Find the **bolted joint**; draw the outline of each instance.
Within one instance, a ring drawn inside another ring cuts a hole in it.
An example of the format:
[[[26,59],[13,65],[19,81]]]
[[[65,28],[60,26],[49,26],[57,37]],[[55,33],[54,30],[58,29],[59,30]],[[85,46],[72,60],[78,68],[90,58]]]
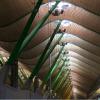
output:
[[[60,42],[58,43],[60,46],[64,46],[68,44],[65,42]],[[65,51],[64,53],[66,53]]]
[[[56,8],[52,13],[53,16],[59,16],[59,15],[64,13],[64,11],[65,10],[61,9]]]
[[[63,29],[59,29],[58,32],[59,33],[67,32],[66,31],[66,29],[64,27]]]

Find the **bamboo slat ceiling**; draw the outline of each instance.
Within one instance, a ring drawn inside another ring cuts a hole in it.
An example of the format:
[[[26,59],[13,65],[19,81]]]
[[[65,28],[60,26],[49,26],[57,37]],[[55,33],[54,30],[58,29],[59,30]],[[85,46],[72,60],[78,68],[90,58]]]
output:
[[[32,40],[28,46],[26,47],[24,51],[20,57],[20,61],[27,65],[27,67],[30,67],[30,70],[36,63],[37,59],[43,50],[48,40],[56,26],[55,21],[60,19],[64,20],[68,20],[71,21],[70,25],[62,28],[66,28],[66,30],[65,34],[68,34],[66,33],[72,34],[72,37],[63,38],[62,41],[70,43],[69,44],[68,48],[67,45],[64,49],[69,50],[71,58],[71,64],[70,68],[72,69],[72,73],[71,74],[73,85],[75,85],[79,90],[80,91],[85,93],[89,92],[89,90],[95,82],[96,80],[100,75],[100,34],[100,6],[100,0],[63,0],[61,1],[67,2],[71,4],[71,7],[67,7],[62,15],[56,17],[56,16],[51,15],[36,37],[32,39]],[[0,3],[0,46],[4,48],[6,50],[10,52],[11,52],[23,29],[32,9],[34,6],[34,0],[1,0]],[[30,30],[31,31],[39,20],[48,12],[48,6],[45,5],[40,7],[39,12],[36,17],[34,21]],[[46,69],[48,70],[49,61],[47,61],[43,66],[41,70],[40,75]],[[58,52],[60,47],[58,45],[53,52],[52,56],[52,61],[53,61],[55,57],[57,52]],[[44,0],[44,3],[48,3],[49,0]],[[53,1],[55,0],[50,0]],[[92,74],[87,74],[90,73]]]

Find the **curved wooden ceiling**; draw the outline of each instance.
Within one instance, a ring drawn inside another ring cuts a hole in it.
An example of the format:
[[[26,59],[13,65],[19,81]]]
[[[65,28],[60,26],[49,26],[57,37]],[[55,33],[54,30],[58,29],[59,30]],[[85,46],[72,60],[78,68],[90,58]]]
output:
[[[72,69],[71,75],[73,84],[74,85],[80,88],[83,93],[88,92],[87,88],[91,89],[90,88],[96,80],[99,75],[100,77],[100,71],[99,73],[100,67],[100,34],[99,36],[100,30],[100,9],[99,4],[100,6],[100,0],[62,0],[62,1],[71,3],[71,7],[64,9],[64,13],[61,15],[56,17],[56,16],[51,15],[45,24],[38,33],[32,40],[28,46],[26,47],[24,51],[20,57],[20,61],[27,65],[27,67],[31,67],[30,68],[34,67],[34,64],[36,64],[37,59],[42,52],[49,38],[53,32],[56,26],[55,21],[60,19],[64,20],[68,20],[71,21],[70,25],[60,28],[66,28],[66,37],[63,37],[62,41],[65,42],[69,43],[71,45],[64,47],[66,48],[64,49],[69,51],[69,55],[72,59],[70,60],[71,64],[70,68]],[[0,7],[0,46],[2,47],[6,50],[10,52],[11,52],[17,41],[29,17],[31,11],[35,4],[34,0],[6,0],[1,0]],[[44,5],[39,9],[39,12],[36,17],[34,21],[30,30],[31,31],[39,20],[41,20],[44,15],[48,12],[48,6]],[[60,48],[59,45],[58,47],[57,45],[52,54],[52,62],[56,56],[56,55]],[[48,68],[49,61],[47,61],[43,66],[43,68],[42,68],[40,74],[43,70],[42,69],[47,69],[46,72],[48,70],[47,66]],[[44,0],[44,4],[48,2],[48,0]],[[50,0],[53,1],[55,0]],[[54,40],[53,43],[55,42]],[[83,85],[81,84],[84,83]]]

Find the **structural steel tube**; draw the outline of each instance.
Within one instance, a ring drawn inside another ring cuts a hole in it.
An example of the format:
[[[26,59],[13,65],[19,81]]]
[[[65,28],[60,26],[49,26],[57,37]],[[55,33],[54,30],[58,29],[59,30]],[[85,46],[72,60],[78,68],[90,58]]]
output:
[[[38,23],[37,24],[30,34],[25,38],[20,48],[17,56],[19,56],[23,50],[28,44],[32,39],[39,31],[40,29],[43,25],[52,12],[56,7],[59,3],[60,1],[61,0],[57,0],[56,3],[50,10],[42,19],[42,20]]]
[[[60,50],[59,54],[58,54],[53,63],[52,66],[51,66],[49,71],[46,75],[44,79],[44,82],[47,82],[50,77],[56,68],[58,67],[59,63],[57,63],[57,61],[64,48],[64,45]],[[60,61],[59,60],[59,62],[60,62]]]
[[[38,11],[41,4],[42,4],[43,0],[38,0],[36,5],[33,10],[31,15],[28,20],[25,26],[19,39],[11,54],[9,58],[7,63],[9,64],[13,63],[14,60],[18,57],[17,54],[24,40],[27,36],[30,28],[35,17]]]

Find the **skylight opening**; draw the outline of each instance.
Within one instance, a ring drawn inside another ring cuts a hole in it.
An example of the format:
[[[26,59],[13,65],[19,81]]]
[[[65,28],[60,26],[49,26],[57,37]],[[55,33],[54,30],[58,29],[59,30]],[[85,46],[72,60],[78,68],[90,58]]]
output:
[[[75,38],[77,36],[67,33],[66,32],[63,36],[63,38]]]
[[[63,26],[68,26],[72,23],[71,22],[67,20],[63,20],[61,24],[61,26],[65,27]]]
[[[71,4],[66,2],[62,2],[64,1],[60,2],[52,13],[53,16],[59,16],[59,15],[64,13],[65,12],[63,11],[69,7],[71,7]],[[55,5],[56,2],[49,2],[45,4],[42,6],[47,6],[49,10],[51,9],[53,5]]]
[[[71,4],[66,2],[63,2],[63,1],[59,3],[56,8],[59,9],[66,9],[67,7],[71,7]],[[56,2],[49,2],[48,5],[50,8],[54,5],[55,5]]]
[[[65,27],[69,26],[72,22],[68,20],[62,20],[61,25],[61,27]],[[58,24],[60,20],[56,20],[55,23],[56,24]]]

